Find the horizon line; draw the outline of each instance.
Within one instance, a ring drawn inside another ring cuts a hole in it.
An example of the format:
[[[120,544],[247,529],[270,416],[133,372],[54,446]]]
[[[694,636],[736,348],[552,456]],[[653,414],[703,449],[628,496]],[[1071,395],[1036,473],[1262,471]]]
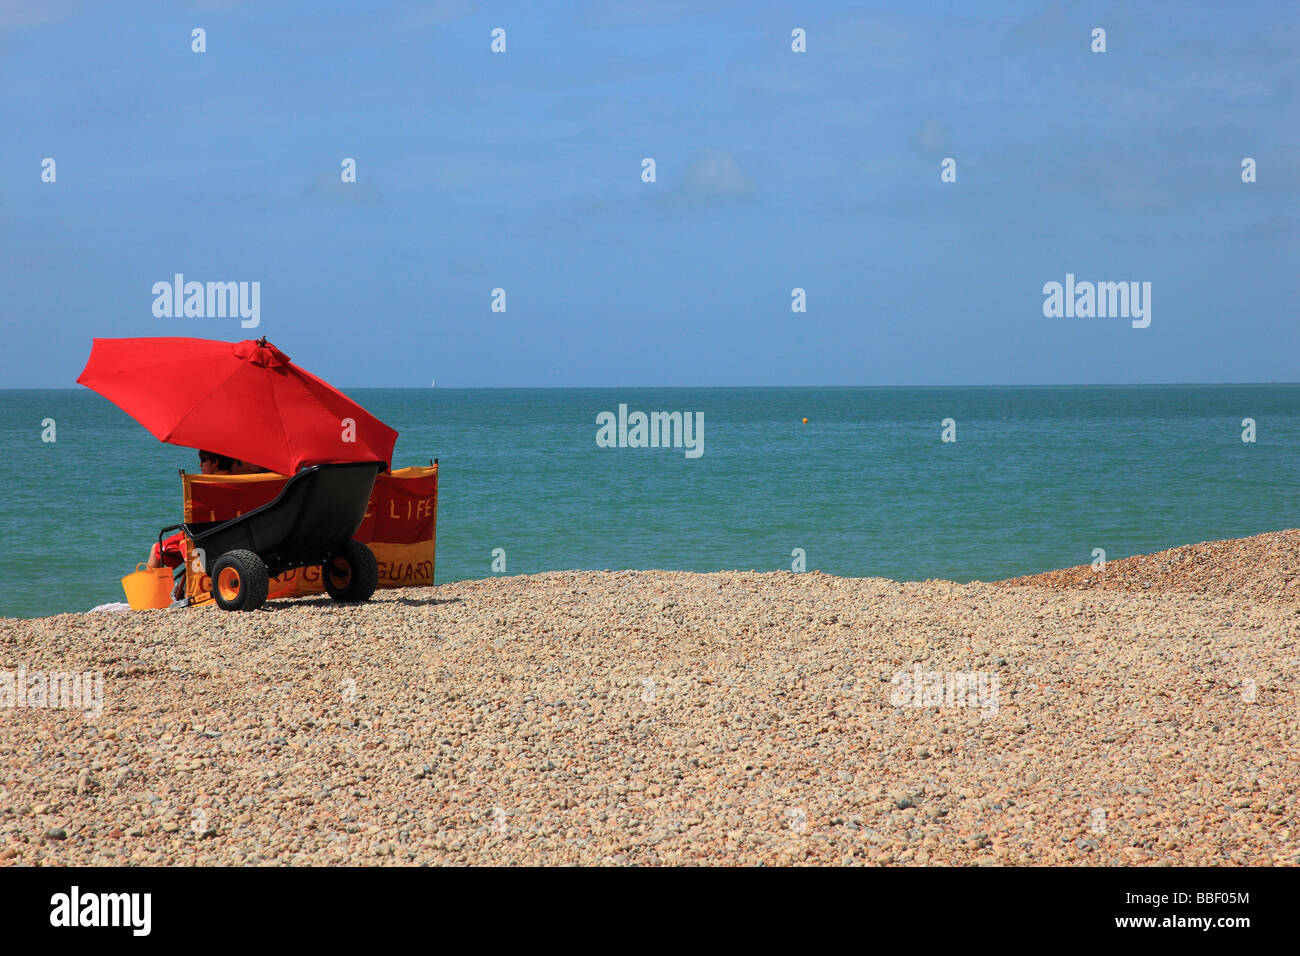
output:
[[[683,389],[866,389],[949,388],[1116,388],[1273,386],[1300,385],[1300,381],[1255,381],[1251,382],[1113,382],[1091,383],[1000,383],[849,385],[841,384],[767,385],[750,384],[740,385],[657,385],[647,384],[625,385],[458,385],[437,386],[401,385],[341,385],[333,387],[341,389],[376,389],[410,391],[443,391],[562,390],[586,389],[590,390]],[[81,391],[85,386],[78,387],[75,383],[71,386],[21,386],[0,388],[0,392],[33,391]],[[84,389],[93,395],[93,390]]]

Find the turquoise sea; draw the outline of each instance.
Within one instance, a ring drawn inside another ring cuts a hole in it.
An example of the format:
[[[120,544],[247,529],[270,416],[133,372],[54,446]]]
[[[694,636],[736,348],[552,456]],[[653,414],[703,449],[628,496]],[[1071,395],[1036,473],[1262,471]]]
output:
[[[790,570],[796,547],[805,551],[807,567],[839,575],[988,580],[1090,562],[1095,547],[1111,559],[1193,542],[1295,527],[1300,523],[1300,385],[1093,387],[348,390],[350,395],[400,431],[394,467],[440,459],[436,582],[492,576],[493,549],[504,548],[509,575],[563,569]],[[123,598],[118,579],[142,560],[159,527],[181,520],[178,468],[197,469],[195,452],[159,443],[108,401],[84,390],[0,390],[0,616],[33,616],[80,610]],[[692,460],[679,448],[598,448],[596,418],[622,404],[634,410],[704,413],[704,454]],[[956,442],[941,442],[941,421],[954,419]],[[43,419],[54,419],[57,441],[42,442]],[[1241,440],[1245,418],[1255,421],[1256,442]]]

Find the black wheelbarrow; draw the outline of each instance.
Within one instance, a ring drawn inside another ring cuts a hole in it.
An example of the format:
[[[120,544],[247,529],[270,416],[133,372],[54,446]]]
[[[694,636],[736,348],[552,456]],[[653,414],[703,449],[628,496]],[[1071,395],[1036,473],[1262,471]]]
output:
[[[336,602],[368,602],[378,584],[378,565],[372,550],[352,538],[364,518],[376,476],[384,464],[374,462],[317,465],[303,469],[291,477],[274,500],[233,519],[218,522],[186,523],[163,528],[159,535],[160,545],[164,534],[182,528],[201,554],[203,568],[211,577],[213,598],[223,610],[254,611],[266,601],[271,577],[299,567],[320,566],[325,589]]]

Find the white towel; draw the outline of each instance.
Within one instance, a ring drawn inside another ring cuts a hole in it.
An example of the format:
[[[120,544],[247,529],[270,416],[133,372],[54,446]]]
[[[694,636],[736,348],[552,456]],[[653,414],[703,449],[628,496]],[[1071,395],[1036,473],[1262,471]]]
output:
[[[102,612],[118,612],[131,610],[129,604],[121,602],[111,602],[113,603],[102,604],[91,609],[89,613]]]

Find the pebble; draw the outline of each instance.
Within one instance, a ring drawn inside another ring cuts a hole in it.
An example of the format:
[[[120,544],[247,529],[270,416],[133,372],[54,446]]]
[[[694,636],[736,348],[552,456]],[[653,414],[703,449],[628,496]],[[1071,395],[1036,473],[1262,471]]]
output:
[[[1296,864],[1299,814],[1293,757],[1294,683],[1300,663],[1300,530],[1185,548],[1001,583],[898,582],[782,572],[557,572],[380,592],[365,606],[278,600],[249,615],[203,610],[0,620],[0,645],[20,647],[30,666],[103,672],[105,709],[100,719],[36,710],[0,722],[0,748],[6,755],[3,865],[302,865],[1067,864],[1083,862],[1178,866]],[[898,682],[918,668],[939,678],[982,673],[997,700],[922,704],[897,695]]]

